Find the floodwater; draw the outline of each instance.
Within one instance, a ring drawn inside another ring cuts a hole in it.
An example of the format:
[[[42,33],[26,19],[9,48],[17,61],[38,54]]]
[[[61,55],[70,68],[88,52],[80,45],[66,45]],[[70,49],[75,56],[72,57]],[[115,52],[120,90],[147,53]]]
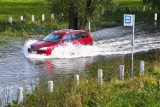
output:
[[[65,74],[63,75],[72,74],[79,74],[83,73],[88,65],[95,63],[99,60],[101,56],[105,57],[106,59],[111,57],[125,55],[131,53],[131,39],[132,27],[118,27],[114,28],[110,28],[97,31],[91,33],[93,38],[94,42],[93,46],[76,46],[69,44],[63,47],[58,47],[51,53],[53,54],[49,56],[30,54],[26,52],[28,45],[35,42],[38,40],[34,36],[28,40],[25,40],[21,38],[11,38],[8,44],[2,44],[0,47],[0,96],[3,96],[4,92],[4,88],[11,90],[16,92],[17,87],[26,87],[24,88],[30,87],[31,83],[34,84],[38,83],[40,75],[47,78],[49,75],[58,74]],[[160,48],[160,31],[158,25],[150,24],[140,24],[135,26],[135,40],[134,51],[135,53],[140,52],[145,52],[151,50]],[[11,96],[15,92],[10,92]]]

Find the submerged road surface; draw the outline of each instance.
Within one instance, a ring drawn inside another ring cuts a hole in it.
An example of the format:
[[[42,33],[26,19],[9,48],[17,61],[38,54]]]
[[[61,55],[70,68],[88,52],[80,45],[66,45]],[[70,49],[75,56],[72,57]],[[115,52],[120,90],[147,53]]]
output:
[[[64,47],[58,47],[53,51],[51,56],[47,56],[31,54],[28,54],[26,50],[29,44],[35,42],[35,38],[30,39],[25,42],[22,38],[11,38],[9,44],[5,44],[0,46],[0,87],[0,92],[3,93],[4,91],[4,86],[11,90],[16,92],[17,87],[30,87],[31,83],[38,83],[40,75],[61,74],[82,73],[87,65],[93,63],[97,63],[97,57],[102,56],[109,57],[115,55],[127,54],[131,53],[131,43],[130,45],[131,28],[125,27],[118,27],[114,28],[105,29],[94,32],[91,33],[93,38],[94,42],[93,46],[80,46],[76,47],[76,46],[70,44]],[[137,25],[135,31],[135,52],[139,52],[151,50],[160,48],[160,32],[159,28],[158,28],[153,25],[145,25]]]

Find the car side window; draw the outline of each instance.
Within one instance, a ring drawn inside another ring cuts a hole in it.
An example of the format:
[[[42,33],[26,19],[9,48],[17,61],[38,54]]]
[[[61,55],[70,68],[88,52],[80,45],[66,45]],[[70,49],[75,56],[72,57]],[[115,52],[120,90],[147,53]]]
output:
[[[72,40],[75,40],[80,38],[82,37],[78,34],[71,34],[72,36]]]
[[[65,36],[63,40],[65,41],[69,41],[73,39],[72,38],[71,34],[69,34]]]
[[[80,34],[82,38],[87,38],[89,36],[85,33],[82,33]]]

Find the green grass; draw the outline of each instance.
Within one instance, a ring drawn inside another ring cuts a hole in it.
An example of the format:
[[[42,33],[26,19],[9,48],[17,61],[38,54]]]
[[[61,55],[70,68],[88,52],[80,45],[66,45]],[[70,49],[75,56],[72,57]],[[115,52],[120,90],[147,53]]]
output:
[[[142,6],[142,1],[140,0],[117,0],[119,5],[122,6]]]
[[[41,34],[46,34],[56,29],[68,28],[68,25],[64,19],[56,15],[54,20],[51,19],[51,9],[49,3],[44,0],[5,0],[1,0],[0,3],[0,36],[6,35],[17,36],[37,35]],[[45,22],[41,22],[42,13],[43,14],[45,14]],[[11,17],[13,18],[13,22],[12,27],[9,22],[9,17]],[[31,21],[31,16],[34,15],[35,17],[35,21],[33,24]],[[24,20],[22,23],[20,20],[20,16],[24,16]]]
[[[36,18],[41,17],[42,14],[44,14],[49,17],[50,17],[51,13],[51,10],[49,4],[45,2],[0,2],[0,19],[3,19],[1,18],[8,20],[9,17],[12,16],[14,20],[19,20],[19,18],[22,14],[23,16],[27,14],[33,15],[31,14],[34,14]]]
[[[104,13],[101,17],[101,20],[100,21],[95,23],[95,26],[99,29],[110,27],[119,26],[123,26],[123,15],[126,14],[135,14],[136,22],[137,23],[153,23],[154,21],[154,13],[160,14],[160,10],[150,10],[150,7],[148,6],[145,7],[145,11],[143,11],[143,5],[141,1],[142,0],[116,0],[119,2],[115,5],[106,7],[106,11]],[[158,16],[159,17],[160,19],[160,16]],[[97,29],[95,28],[93,28],[95,29]]]
[[[0,0],[0,2],[46,2],[46,0]]]
[[[55,20],[57,19],[52,20],[51,17],[51,12],[49,4],[43,1],[44,2],[0,2],[0,35],[23,36],[31,35],[46,34],[58,28],[64,28],[67,26],[65,21],[65,24],[63,20],[64,19]],[[9,17],[12,16],[13,18],[13,22],[12,27],[9,22]],[[41,15],[44,14],[45,14],[45,22],[41,22]],[[34,15],[35,17],[35,21],[33,24],[31,21],[31,16]],[[20,20],[20,16],[22,15],[24,16],[24,20],[22,23]]]

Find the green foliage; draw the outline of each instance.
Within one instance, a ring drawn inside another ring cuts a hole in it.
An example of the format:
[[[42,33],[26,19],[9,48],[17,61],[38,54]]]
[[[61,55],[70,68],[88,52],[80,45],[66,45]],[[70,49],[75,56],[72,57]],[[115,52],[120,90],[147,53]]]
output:
[[[0,2],[45,2],[47,0],[0,0]]]
[[[19,21],[14,21],[12,25],[10,25],[10,23],[6,21],[4,22],[5,21],[0,21],[0,24],[2,25],[1,29],[0,27],[1,35],[10,35],[21,36],[34,35],[38,35],[47,34],[52,31],[54,30],[52,29],[57,29],[57,25],[58,27],[56,20],[53,20],[49,19],[44,22],[40,22],[42,21],[39,19],[37,19],[34,23],[30,21],[30,16],[28,17],[29,16],[25,16],[26,19],[23,22]]]
[[[66,0],[58,0],[54,1],[52,5],[52,10],[50,4],[52,0],[48,0],[48,2],[44,0],[22,0],[24,1],[18,0],[15,1],[11,0],[0,0],[0,34],[3,35],[5,34],[10,35],[19,35],[38,34],[46,32],[47,33],[52,29],[59,29],[68,28],[68,21],[69,13],[68,15],[69,7],[70,6],[71,6],[72,1]],[[78,12],[79,20],[79,24],[81,21],[85,21],[85,15],[87,20],[90,19],[91,23],[91,30],[93,31],[104,28],[118,26],[123,24],[123,14],[126,13],[135,14],[136,16],[136,23],[142,22],[146,23],[151,22],[153,21],[153,17],[155,12],[160,13],[158,10],[150,10],[149,6],[146,7],[146,11],[144,12],[142,11],[143,5],[141,1],[142,0],[113,0],[112,3],[110,4],[107,3],[112,1],[108,0],[109,1],[104,0],[96,1],[98,0],[93,0],[93,4],[87,8],[86,7],[86,0],[77,0],[79,1],[75,3],[73,7],[79,8],[76,10],[72,8],[77,14]],[[47,21],[42,24],[40,20],[42,14],[46,14],[45,15]],[[12,29],[9,25],[8,21],[10,16],[14,17],[13,18],[13,24]],[[55,20],[53,21],[50,20],[51,10],[54,12],[55,16]],[[23,24],[24,25],[21,25],[19,20],[21,15],[23,15],[25,20]],[[31,15],[34,14],[35,16],[35,21],[36,21],[34,25],[32,25],[31,20]],[[76,16],[73,14],[71,14],[71,16]],[[63,12],[63,17],[62,15]],[[48,30],[47,32],[45,31]]]
[[[135,77],[135,78],[125,81],[121,81],[117,80],[113,82],[104,83],[104,84],[100,86],[96,83],[94,79],[86,79],[82,77],[83,78],[80,83],[78,87],[74,87],[76,86],[70,84],[70,86],[64,85],[69,83],[68,79],[65,79],[65,84],[63,82],[63,87],[60,83],[54,85],[54,91],[53,93],[49,93],[49,92],[45,90],[47,86],[45,85],[41,85],[36,89],[32,95],[28,95],[27,97],[27,101],[21,106],[28,107],[44,106],[51,107],[60,107],[58,106],[65,107],[82,107],[80,106],[87,107],[95,107],[99,106],[110,107],[120,107],[129,106],[133,107],[138,106],[156,106],[158,107],[160,103],[159,101],[160,97],[159,98],[160,93],[158,92],[156,87],[155,80],[150,79],[150,77],[145,77],[142,82],[139,78]],[[17,105],[15,102],[13,107],[16,107]],[[144,87],[140,85],[140,84],[144,84]]]
[[[98,0],[100,1],[94,0],[73,0],[73,1],[71,0],[56,0],[58,1],[52,0],[47,0],[51,3],[52,7],[52,12],[53,12],[60,15],[62,13],[66,14],[66,15],[70,14],[67,12],[69,12],[70,4],[76,5],[75,6],[76,11],[75,9],[75,11],[79,14],[79,17],[84,17],[84,15],[87,15],[87,17],[91,17],[92,16],[98,12],[102,12],[101,11],[105,6],[113,3],[113,1],[111,0]],[[74,1],[74,4],[73,3]]]
[[[160,9],[160,1],[158,0],[142,0],[144,5],[148,5],[152,7],[154,9]]]
[[[114,0],[98,0],[100,1],[94,0],[56,0],[58,1],[52,0],[48,0],[52,6],[52,12],[58,14],[59,18],[63,12],[64,15],[65,13],[65,19],[69,21],[69,27],[73,27],[73,29],[84,29],[89,19],[98,18],[96,17],[102,14],[100,14],[106,5],[112,4],[112,1]],[[70,21],[73,20],[75,21]]]
[[[35,35],[39,35],[46,34],[52,31],[58,27],[57,20],[51,20],[50,15],[51,15],[50,8],[48,4],[45,0],[22,0],[24,1],[18,0],[14,1],[10,0],[0,0],[0,35],[9,35],[20,36]],[[13,22],[12,27],[9,22],[9,18],[11,15],[13,19]],[[45,14],[45,22],[41,22],[41,15],[44,14]],[[31,21],[31,15],[35,15],[35,21],[33,24]],[[23,15],[24,19],[24,20],[22,23],[20,20],[20,16]]]

